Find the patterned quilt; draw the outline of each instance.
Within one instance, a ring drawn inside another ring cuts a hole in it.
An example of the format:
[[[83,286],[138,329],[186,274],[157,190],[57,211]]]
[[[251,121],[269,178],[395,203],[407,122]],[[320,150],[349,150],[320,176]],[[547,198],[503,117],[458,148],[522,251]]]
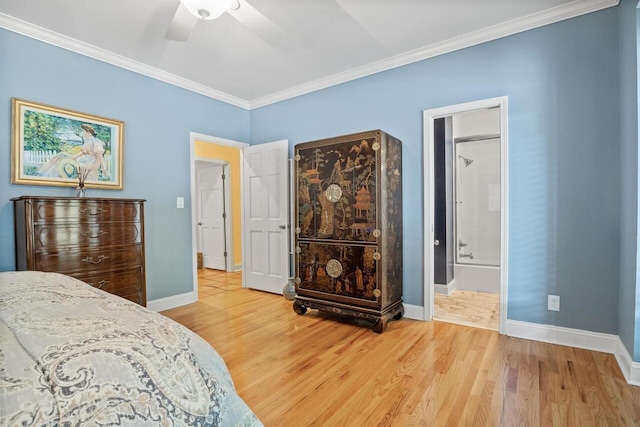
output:
[[[140,306],[92,287],[76,279],[56,273],[28,272],[0,272],[0,426],[45,426],[261,426],[261,423],[236,393],[229,373],[223,360],[209,344],[188,329],[169,319]]]

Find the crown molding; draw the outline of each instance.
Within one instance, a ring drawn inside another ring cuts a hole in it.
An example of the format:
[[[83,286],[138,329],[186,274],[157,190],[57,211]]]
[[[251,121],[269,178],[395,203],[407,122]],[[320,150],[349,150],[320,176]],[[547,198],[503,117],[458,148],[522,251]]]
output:
[[[87,43],[74,39],[5,14],[0,13],[0,27],[25,36],[65,49],[145,76],[227,103],[245,109],[249,109],[249,102],[245,100],[214,89],[170,73]]]
[[[0,13],[0,27],[70,51],[84,55],[214,99],[248,110],[254,109],[378,73],[511,35],[618,5],[620,0],[575,0],[563,5],[473,32],[359,67],[250,101],[239,98],[131,59],[43,28],[5,14]]]
[[[367,76],[441,55],[522,32],[619,5],[619,0],[575,0],[575,1],[540,12],[492,26],[438,43],[414,50],[383,60],[372,63],[324,78],[288,89],[274,94],[251,101],[249,109],[253,109],[261,107]]]

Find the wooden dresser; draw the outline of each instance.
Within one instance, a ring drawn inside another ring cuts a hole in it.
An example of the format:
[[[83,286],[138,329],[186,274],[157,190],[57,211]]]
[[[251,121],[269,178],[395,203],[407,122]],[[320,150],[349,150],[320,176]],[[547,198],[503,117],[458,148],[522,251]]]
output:
[[[146,306],[144,231],[144,200],[94,198],[21,196],[13,199],[16,247],[16,270],[37,270],[63,273],[78,278],[93,286]]]
[[[296,298],[293,309],[299,314],[304,314],[309,307],[343,316],[370,320],[376,332],[384,332],[389,319],[399,319],[403,316],[402,293],[402,214],[401,141],[379,130],[360,133],[298,144],[295,149],[296,209]]]

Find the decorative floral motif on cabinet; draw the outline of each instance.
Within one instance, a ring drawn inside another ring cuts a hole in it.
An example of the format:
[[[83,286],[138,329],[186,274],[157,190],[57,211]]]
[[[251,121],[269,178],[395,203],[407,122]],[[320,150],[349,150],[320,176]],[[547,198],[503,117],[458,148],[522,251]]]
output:
[[[376,158],[375,139],[367,138],[344,144],[338,144],[327,150],[319,147],[299,150],[298,173],[299,192],[298,211],[301,237],[344,240],[376,241],[371,232],[376,228],[375,206],[376,188],[375,176]]]
[[[330,294],[370,300],[375,301],[376,297],[374,292],[377,287],[377,274],[374,258],[377,249],[371,246],[341,245],[318,243],[300,243],[299,264],[301,282],[298,287],[311,290]]]

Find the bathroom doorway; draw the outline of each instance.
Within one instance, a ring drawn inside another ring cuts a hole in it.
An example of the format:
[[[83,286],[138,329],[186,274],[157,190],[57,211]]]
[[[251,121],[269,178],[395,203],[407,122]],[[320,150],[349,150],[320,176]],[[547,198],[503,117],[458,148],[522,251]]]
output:
[[[506,328],[506,250],[507,148],[506,97],[425,111],[425,247],[425,318],[496,330],[504,332]]]

